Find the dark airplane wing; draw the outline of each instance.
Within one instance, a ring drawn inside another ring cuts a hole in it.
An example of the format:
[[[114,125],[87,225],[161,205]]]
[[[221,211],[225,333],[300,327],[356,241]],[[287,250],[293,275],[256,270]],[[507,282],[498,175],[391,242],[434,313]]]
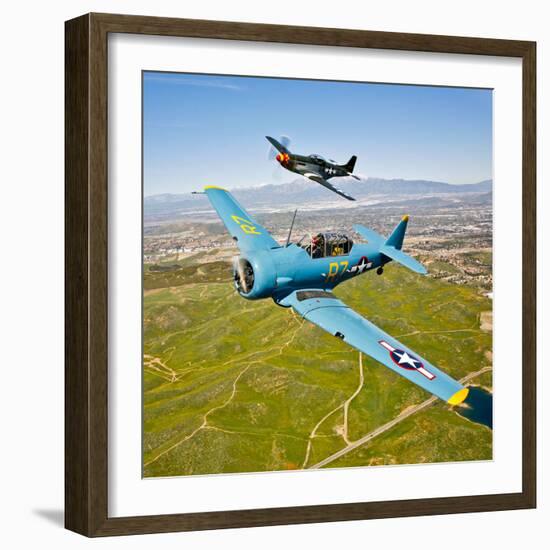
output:
[[[330,183],[319,175],[314,173],[309,172],[302,175],[307,178],[315,182],[320,184],[330,190],[347,199],[348,200],[355,201],[356,199],[342,190],[337,188]]]
[[[443,400],[453,405],[461,403],[467,397],[468,389],[400,342],[354,311],[330,292],[317,289],[302,289],[293,292],[281,301],[281,305],[290,306],[305,319],[316,325],[330,334],[334,335],[349,345],[368,355],[403,377]]]

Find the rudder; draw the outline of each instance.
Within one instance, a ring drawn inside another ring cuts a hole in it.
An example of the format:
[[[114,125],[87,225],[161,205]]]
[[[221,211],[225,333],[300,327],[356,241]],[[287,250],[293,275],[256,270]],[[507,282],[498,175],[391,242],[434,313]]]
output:
[[[402,247],[404,238],[408,222],[409,216],[405,215],[400,222],[395,228],[384,244],[393,247],[399,251]]]
[[[354,154],[349,160],[343,167],[349,172],[352,173],[354,169],[357,159],[357,158]]]

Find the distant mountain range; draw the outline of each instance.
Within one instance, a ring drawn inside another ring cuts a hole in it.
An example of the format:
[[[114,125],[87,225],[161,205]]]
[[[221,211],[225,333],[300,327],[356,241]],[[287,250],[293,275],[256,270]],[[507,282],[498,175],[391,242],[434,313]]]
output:
[[[393,200],[410,198],[419,200],[422,196],[472,194],[486,194],[492,192],[492,180],[486,180],[472,184],[455,185],[442,182],[419,180],[368,178],[359,181],[351,178],[342,178],[337,181],[338,186],[356,198],[359,203],[363,201],[387,198]],[[331,206],[338,201],[345,203],[348,202],[319,185],[301,178],[288,183],[280,184],[270,184],[247,188],[239,188],[230,191],[244,206],[250,208],[275,208],[285,206],[311,204]],[[144,197],[144,216],[146,221],[160,221],[175,218],[198,210],[209,209],[209,204],[205,195],[179,194],[161,194]]]

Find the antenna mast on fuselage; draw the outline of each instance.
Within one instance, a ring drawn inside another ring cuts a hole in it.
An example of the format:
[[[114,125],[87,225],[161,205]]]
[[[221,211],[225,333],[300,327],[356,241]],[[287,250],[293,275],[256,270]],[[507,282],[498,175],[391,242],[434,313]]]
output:
[[[290,228],[289,227],[289,231],[287,239],[285,246],[285,248],[289,246],[291,236],[294,224],[298,209],[296,209],[294,213]]]

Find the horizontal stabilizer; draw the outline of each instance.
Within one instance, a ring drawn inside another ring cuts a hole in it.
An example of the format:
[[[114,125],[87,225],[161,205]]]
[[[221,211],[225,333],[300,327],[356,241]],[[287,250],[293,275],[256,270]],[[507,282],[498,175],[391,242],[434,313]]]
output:
[[[422,274],[427,274],[426,268],[419,262],[410,256],[392,246],[388,245],[384,245],[380,247],[380,252],[389,258],[401,264],[411,270],[417,273]]]
[[[370,243],[376,246],[382,246],[385,242],[385,238],[380,235],[371,229],[361,225],[357,224],[352,227],[359,235],[365,239]]]

